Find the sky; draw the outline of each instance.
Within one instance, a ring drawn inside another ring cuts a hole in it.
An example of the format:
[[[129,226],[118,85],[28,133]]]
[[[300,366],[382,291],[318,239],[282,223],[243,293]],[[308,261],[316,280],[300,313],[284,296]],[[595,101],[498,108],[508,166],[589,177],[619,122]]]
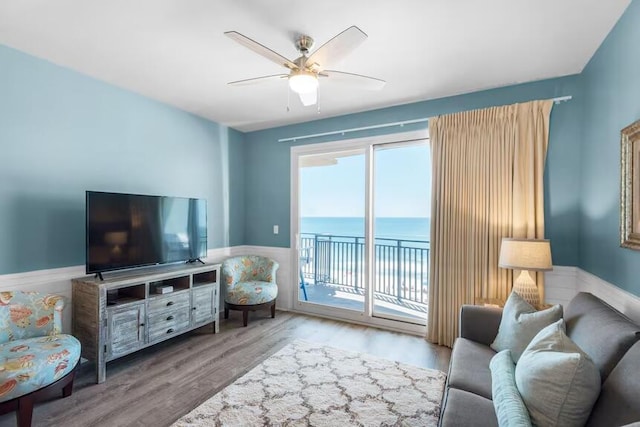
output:
[[[429,217],[431,208],[431,163],[429,145],[424,144],[416,146],[409,146],[375,150],[374,157],[375,179],[374,189],[375,213],[376,217]],[[310,167],[300,168],[300,212],[302,217],[363,217],[365,208],[365,157],[364,153],[345,157],[339,157],[336,165]]]

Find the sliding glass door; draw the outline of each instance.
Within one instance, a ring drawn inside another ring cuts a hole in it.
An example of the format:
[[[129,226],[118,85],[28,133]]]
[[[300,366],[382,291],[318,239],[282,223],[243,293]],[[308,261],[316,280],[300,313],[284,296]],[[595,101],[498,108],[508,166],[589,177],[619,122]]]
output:
[[[391,137],[304,146],[292,148],[292,229],[295,234],[292,244],[296,249],[294,262],[296,278],[295,309],[332,317],[338,317],[374,324],[405,322],[416,325],[425,325],[428,283],[430,190],[431,169],[428,142],[423,131],[419,137],[390,141]]]
[[[364,218],[365,194],[365,149],[344,151],[332,151],[316,155],[309,155],[300,157],[299,182],[299,198],[300,218],[299,249],[300,291],[297,297],[299,301],[308,301],[315,304],[355,311],[362,313],[364,308],[363,265],[365,226]]]
[[[388,318],[411,322],[423,323],[426,316],[428,287],[430,214],[430,187],[431,173],[429,149],[427,143],[406,143],[375,145],[373,152],[373,215],[374,219],[373,238],[374,242],[373,261],[373,316]]]

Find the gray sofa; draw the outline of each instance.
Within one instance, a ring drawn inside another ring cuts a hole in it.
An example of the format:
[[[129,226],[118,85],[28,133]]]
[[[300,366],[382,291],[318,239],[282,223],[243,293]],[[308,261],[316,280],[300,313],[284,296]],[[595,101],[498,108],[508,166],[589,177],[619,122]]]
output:
[[[640,327],[616,310],[589,293],[579,293],[563,311],[568,336],[590,356],[600,371],[603,383],[600,395],[593,408],[587,426],[619,426],[640,421],[640,341]],[[489,346],[496,337],[503,310],[489,307],[464,305],[460,314],[460,335],[455,342],[452,352],[440,423],[442,427],[457,426],[498,426],[492,400],[491,375],[489,364],[492,357],[496,354]]]

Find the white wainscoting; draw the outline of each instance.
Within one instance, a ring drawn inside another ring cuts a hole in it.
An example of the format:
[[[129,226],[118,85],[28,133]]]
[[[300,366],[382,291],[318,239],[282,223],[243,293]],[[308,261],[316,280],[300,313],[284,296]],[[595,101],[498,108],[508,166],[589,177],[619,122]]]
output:
[[[67,267],[11,274],[0,275],[0,291],[34,291],[44,293],[53,293],[64,296],[67,300],[63,313],[63,332],[71,333],[71,306],[72,302],[71,279],[85,276],[85,266]],[[277,280],[279,287],[278,309],[289,310],[292,305],[292,293],[290,283],[290,262],[289,258],[291,252],[289,248],[262,247],[256,246],[236,246],[231,247],[212,249],[208,251],[205,262],[220,262],[231,256],[247,254],[253,254],[271,257],[280,263],[280,268],[277,274]]]
[[[577,278],[577,272],[578,268],[574,267],[558,266],[554,266],[553,270],[545,273],[545,302],[551,304],[560,304],[566,307],[567,303],[578,293]]]
[[[566,307],[569,301],[579,292],[588,292],[593,294],[621,312],[634,321],[640,324],[640,297],[634,295],[602,279],[579,268],[575,267],[554,266],[552,271],[545,273],[545,302],[553,304],[559,303]]]
[[[85,266],[74,266],[69,267],[12,274],[0,275],[0,291],[35,291],[45,293],[51,293],[61,295],[67,299],[67,303],[64,308],[62,317],[63,321],[63,332],[70,333],[71,329],[71,279],[85,275]]]
[[[640,298],[625,291],[599,278],[576,267],[555,266],[553,270],[545,273],[545,302],[554,304],[559,303],[566,307],[570,300],[579,292],[591,292],[640,324]],[[74,266],[61,268],[12,274],[0,275],[0,291],[10,291],[19,290],[61,294],[68,299],[63,316],[63,330],[69,333],[71,329],[71,278],[85,276],[85,266]],[[292,265],[295,259],[290,248],[255,246],[246,245],[214,249],[209,250],[205,262],[220,262],[231,256],[250,254],[266,256],[276,260],[280,265],[276,279],[279,286],[278,310],[293,310],[294,296],[294,289],[297,285],[297,275],[293,276]]]
[[[640,324],[640,297],[634,295],[592,274],[577,268],[577,282],[579,291],[590,292],[624,314],[636,323]]]
[[[71,284],[71,279],[85,276],[85,265],[80,266],[76,266],[43,270],[12,274],[0,275],[0,291],[34,291],[44,293],[52,293],[64,296],[67,302],[63,312],[63,331],[67,333],[71,333],[71,299],[72,295]],[[221,248],[208,251],[206,260],[216,262],[230,256],[232,248]]]
[[[291,259],[293,251],[289,248],[256,246],[248,246],[242,246],[232,247],[232,256],[250,254],[268,257],[278,262],[280,266],[276,275],[276,281],[278,285],[277,309],[288,311],[292,309],[293,305],[292,272],[291,267],[292,263]]]

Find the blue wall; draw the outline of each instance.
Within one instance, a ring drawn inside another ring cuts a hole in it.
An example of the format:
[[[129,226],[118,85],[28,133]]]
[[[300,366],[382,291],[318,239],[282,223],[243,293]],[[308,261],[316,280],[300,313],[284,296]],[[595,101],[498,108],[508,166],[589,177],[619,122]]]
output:
[[[110,191],[206,198],[208,202],[209,232],[209,247],[213,248],[244,243],[244,209],[242,159],[244,148],[244,134],[160,103],[0,45],[0,274],[85,264],[84,205],[85,190]],[[240,186],[240,190],[232,188],[232,184]]]
[[[545,202],[546,234],[551,240],[555,265],[578,265],[579,176],[580,122],[582,108],[578,75],[446,98],[410,104],[362,113],[254,132],[246,134],[246,150],[245,201],[246,215],[245,244],[256,245],[290,247],[290,147],[298,143],[278,143],[277,139],[349,128],[427,117],[466,110],[566,95],[573,95],[573,101],[554,106],[551,117],[550,140],[545,176],[546,194]],[[360,137],[399,131],[399,128],[346,134],[343,139]],[[340,139],[339,135],[306,141],[312,143]],[[280,225],[280,234],[274,235],[271,228],[275,224]],[[421,125],[404,126],[401,131],[412,131]]]
[[[629,7],[592,59],[581,76],[584,96],[584,119],[582,123],[582,148],[581,152],[582,174],[582,183],[580,195],[580,267],[636,295],[640,295],[640,252],[620,247],[619,233],[620,221],[620,130],[640,118],[640,2],[634,1]]]

